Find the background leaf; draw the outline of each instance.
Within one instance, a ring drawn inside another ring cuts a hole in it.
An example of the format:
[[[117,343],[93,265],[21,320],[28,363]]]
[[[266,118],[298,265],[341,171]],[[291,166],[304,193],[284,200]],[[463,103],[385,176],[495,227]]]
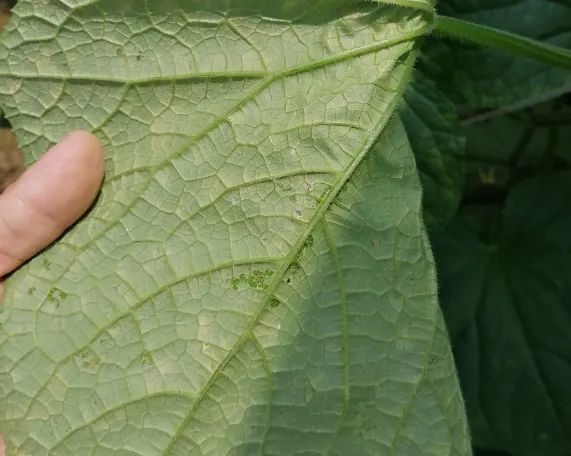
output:
[[[431,230],[445,226],[454,217],[460,201],[464,183],[464,170],[462,158],[465,152],[466,142],[455,105],[437,86],[435,82],[421,72],[417,72],[407,88],[400,111],[404,123],[416,158],[423,190],[423,211],[424,219]]]
[[[444,233],[433,236],[440,274],[442,303],[455,348],[455,352],[476,445],[508,450],[513,454],[530,455],[565,455],[571,451],[568,431],[571,427],[571,392],[567,380],[571,374],[571,342],[569,328],[571,321],[571,243],[569,236],[571,229],[571,175],[568,171],[523,181],[512,189],[503,210],[493,206],[465,209],[457,221]]]
[[[439,78],[447,89],[455,94],[458,100],[466,102],[473,107],[486,108],[495,108],[522,102],[531,102],[553,98],[571,89],[571,72],[498,51],[459,44],[447,41],[434,43],[431,53]],[[477,1],[455,0],[440,0],[439,5],[439,13],[487,25],[571,49],[571,3],[567,0],[481,0]]]
[[[466,129],[467,137],[466,165],[467,176],[464,197],[465,202],[474,204],[501,202],[513,186],[524,178],[569,168],[571,152],[571,106],[564,97],[523,110],[496,117],[492,117],[477,123],[468,125]]]
[[[73,126],[94,130],[107,147],[107,177],[101,196],[91,214],[48,251],[15,274],[8,282],[0,335],[0,420],[11,454],[269,455],[316,454],[470,454],[467,427],[447,338],[437,304],[433,263],[420,215],[420,186],[406,135],[398,119],[389,124],[412,68],[414,41],[429,28],[428,14],[408,8],[342,0],[323,2],[253,2],[249,0],[198,2],[146,1],[144,11],[138,1],[21,2],[0,50],[0,98],[24,145],[34,158]]]

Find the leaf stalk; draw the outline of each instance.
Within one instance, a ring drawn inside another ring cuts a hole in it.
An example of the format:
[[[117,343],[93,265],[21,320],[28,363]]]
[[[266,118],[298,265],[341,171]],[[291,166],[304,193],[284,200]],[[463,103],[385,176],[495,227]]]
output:
[[[522,56],[554,66],[571,70],[571,51],[567,49],[535,40],[505,31],[496,29],[491,27],[446,16],[438,16],[436,19],[436,31],[445,37],[447,37],[457,40],[470,42],[482,46],[496,48],[513,54]]]

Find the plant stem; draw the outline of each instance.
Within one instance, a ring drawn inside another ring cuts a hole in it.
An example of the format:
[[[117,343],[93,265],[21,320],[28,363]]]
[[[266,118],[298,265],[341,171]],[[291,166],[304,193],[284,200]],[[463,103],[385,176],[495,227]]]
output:
[[[454,39],[468,41],[480,45],[499,49],[546,63],[555,66],[568,69],[571,69],[571,51],[560,47],[544,43],[505,31],[467,21],[445,16],[439,16],[436,20],[436,30],[443,35]]]

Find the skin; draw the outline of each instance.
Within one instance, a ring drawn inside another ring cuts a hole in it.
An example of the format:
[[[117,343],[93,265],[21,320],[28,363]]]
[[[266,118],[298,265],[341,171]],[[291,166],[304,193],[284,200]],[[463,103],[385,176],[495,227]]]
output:
[[[104,159],[103,148],[96,137],[86,131],[74,131],[64,138],[0,195],[0,300],[3,293],[2,278],[16,269],[54,241],[68,228],[81,217],[94,201],[100,188],[104,173]],[[0,436],[0,456],[4,456],[5,452],[2,436]]]

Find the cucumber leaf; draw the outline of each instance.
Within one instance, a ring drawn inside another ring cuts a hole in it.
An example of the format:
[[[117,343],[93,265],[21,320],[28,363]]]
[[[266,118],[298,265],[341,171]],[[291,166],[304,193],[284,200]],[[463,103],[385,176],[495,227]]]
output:
[[[571,252],[571,172],[565,171],[522,181],[511,190],[504,208],[488,207],[479,209],[467,208],[448,230],[433,236],[439,271],[442,305],[451,334],[475,445],[487,448],[503,449],[517,455],[568,455],[571,451],[571,442],[568,431],[571,427],[571,396],[567,380],[571,374],[571,334],[569,330],[571,319]]]
[[[0,324],[0,430],[7,436],[8,454],[218,455],[385,454],[465,455],[471,453],[464,411],[447,336],[437,302],[433,260],[420,215],[420,185],[404,129],[394,112],[411,74],[415,41],[431,27],[431,4],[423,0],[374,3],[349,0],[307,1],[214,0],[210,1],[20,0],[0,50],[0,101],[30,157],[34,159],[71,128],[86,128],[98,134],[107,151],[107,176],[101,195],[91,213],[51,248],[18,271],[8,280]]]

